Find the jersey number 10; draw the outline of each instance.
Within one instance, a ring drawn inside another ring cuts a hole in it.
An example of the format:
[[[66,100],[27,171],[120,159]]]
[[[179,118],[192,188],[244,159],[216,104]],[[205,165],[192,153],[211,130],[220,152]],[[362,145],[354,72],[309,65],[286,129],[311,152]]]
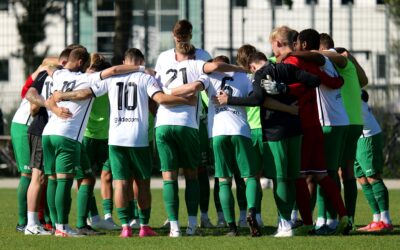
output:
[[[124,110],[122,109],[131,110],[135,110],[137,106],[137,84],[133,82],[129,82],[125,84],[124,82],[117,82],[116,84],[118,88],[118,103],[117,101],[118,106],[118,110]]]

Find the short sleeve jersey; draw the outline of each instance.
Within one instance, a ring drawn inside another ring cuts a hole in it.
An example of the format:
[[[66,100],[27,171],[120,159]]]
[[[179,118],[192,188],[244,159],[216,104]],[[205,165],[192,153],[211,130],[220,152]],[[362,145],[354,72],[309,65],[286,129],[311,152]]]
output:
[[[103,96],[96,98],[93,103],[87,126],[85,131],[84,136],[95,139],[108,139],[109,121],[109,117],[110,113],[108,95],[103,95]]]
[[[41,136],[44,128],[46,125],[50,116],[51,116],[51,111],[46,109],[45,107],[40,107],[39,111],[38,112],[34,118],[28,130],[28,133],[34,135]],[[34,82],[31,87],[35,88],[46,101],[50,96],[52,94],[53,80],[47,73],[46,71],[40,73]]]
[[[209,138],[222,135],[241,135],[249,138],[251,137],[249,124],[247,120],[246,107],[242,106],[225,105],[223,106],[215,106],[213,102],[209,100],[208,109],[208,126]],[[236,73],[214,73],[210,75],[210,86],[206,89],[210,100],[214,96],[221,90],[225,91],[228,95],[236,97],[246,97],[252,90],[252,85],[245,73],[234,72]]]
[[[364,124],[363,131],[361,138],[365,137],[369,137],[377,134],[381,132],[382,131],[380,126],[376,119],[375,118],[370,107],[369,107],[367,102],[362,101],[362,111]]]
[[[56,135],[65,137],[82,142],[84,130],[85,130],[93,101],[93,98],[84,100],[64,101],[59,102],[57,106],[68,108],[72,114],[72,117],[67,119],[62,119],[54,115],[50,117],[49,121],[43,131],[43,135]],[[58,91],[67,92],[82,89],[87,89],[94,83],[101,80],[100,73],[88,74],[83,74],[79,72],[72,72],[67,69],[62,69],[54,72],[52,77],[53,79],[53,87],[54,91]]]
[[[356,69],[353,63],[349,59],[347,65],[343,68],[337,67],[338,73],[342,76],[344,80],[344,84],[341,89],[341,93],[346,111],[349,118],[350,124],[355,125],[363,125],[362,113],[361,109],[361,99],[359,98],[361,95],[361,89],[360,87]]]
[[[170,89],[178,87],[184,84],[200,80],[206,89],[208,86],[208,78],[203,71],[204,61],[198,60],[185,60],[177,63],[175,69],[170,69],[165,72],[157,72],[159,75],[159,81],[160,86]],[[174,106],[160,105],[157,112],[155,128],[164,125],[170,125],[185,126],[198,129],[199,127],[199,115],[201,106],[199,101],[198,106],[184,105]]]
[[[317,98],[319,119],[322,126],[345,126],[349,124],[349,120],[344,106],[340,88],[337,89],[333,89],[323,84],[322,84],[316,88],[317,94]],[[325,64],[320,68],[331,77],[337,77],[338,74],[335,68],[329,58],[325,57]]]
[[[24,98],[21,102],[20,105],[17,110],[13,117],[12,122],[29,126],[32,120],[32,118],[30,112],[30,105],[29,101]]]
[[[158,92],[163,92],[153,77],[142,72],[115,76],[96,83],[91,88],[95,96],[101,96],[108,92],[110,111],[109,140],[108,141],[109,145],[129,147],[145,147],[149,145],[148,135],[149,117],[149,108],[148,106],[149,98]]]

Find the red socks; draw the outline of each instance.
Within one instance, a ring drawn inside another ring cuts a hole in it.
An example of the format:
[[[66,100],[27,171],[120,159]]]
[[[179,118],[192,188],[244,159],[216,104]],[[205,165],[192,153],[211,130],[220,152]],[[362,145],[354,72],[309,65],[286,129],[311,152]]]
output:
[[[311,208],[310,202],[311,198],[307,184],[306,179],[302,178],[296,180],[296,203],[303,221],[304,225],[313,225],[312,217]]]
[[[340,218],[347,215],[347,212],[340,193],[340,190],[337,185],[332,179],[330,176],[326,176],[321,180],[317,183],[321,186],[325,195],[329,201],[336,210]]]

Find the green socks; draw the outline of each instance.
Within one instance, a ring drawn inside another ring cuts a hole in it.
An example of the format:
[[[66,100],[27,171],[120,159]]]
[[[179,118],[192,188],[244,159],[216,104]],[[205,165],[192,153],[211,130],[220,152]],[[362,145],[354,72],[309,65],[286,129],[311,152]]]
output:
[[[79,188],[77,198],[77,225],[76,223],[77,228],[81,228],[87,225],[86,221],[89,209],[89,205],[90,205],[89,201],[93,196],[93,190],[94,186],[92,185],[86,185],[82,184]]]
[[[200,195],[199,199],[200,210],[202,213],[206,213],[208,212],[209,204],[210,190],[210,186],[209,179],[207,171],[203,171],[198,173],[198,179],[199,183]]]
[[[295,185],[294,181],[284,180],[274,180],[274,196],[275,200],[278,210],[279,213],[282,218],[289,221],[291,218],[291,214],[295,201]]]
[[[356,206],[357,194],[357,188],[356,181],[355,179],[351,179],[349,180],[345,180],[343,181],[344,191],[344,198],[345,206],[347,210],[348,216],[351,222],[354,223],[354,219]]]
[[[20,180],[17,191],[18,203],[18,225],[26,225],[27,223],[27,193],[31,179],[25,176],[21,175]]]
[[[104,214],[112,214],[113,208],[113,200],[111,199],[104,199],[102,202],[102,203]]]
[[[247,208],[256,208],[258,192],[258,187],[256,178],[252,177],[249,178],[248,177],[245,183],[246,185],[246,194]]]
[[[47,201],[49,209],[51,221],[52,221],[53,226],[55,226],[55,224],[58,224],[58,219],[55,201],[56,192],[57,184],[57,180],[48,178],[47,191],[46,193],[47,197]]]
[[[197,179],[188,179],[186,180],[185,199],[188,215],[189,216],[197,216],[198,212],[199,202],[200,193],[199,182]]]
[[[380,210],[377,202],[375,198],[373,189],[372,188],[371,184],[367,183],[361,185],[362,189],[362,190],[369,205],[374,215],[375,214],[380,214]]]
[[[376,181],[371,184],[373,192],[373,194],[381,212],[390,210],[389,209],[389,198],[388,191],[385,185],[382,180],[377,180],[379,181]]]
[[[134,219],[138,219],[139,217],[139,212],[138,203],[136,199],[134,199],[133,202],[134,202],[133,206],[134,210],[133,209],[134,213],[133,211],[133,217]]]
[[[235,223],[235,219],[234,202],[233,194],[231,188],[231,183],[227,181],[220,181],[219,184],[219,189],[220,187],[219,194],[222,209],[225,219],[226,223]]]
[[[57,179],[57,185],[55,198],[55,202],[58,220],[59,225],[60,224],[68,224],[68,217],[70,209],[71,203],[71,188],[73,183],[73,179]]]
[[[145,225],[149,224],[150,215],[151,211],[151,208],[146,208],[148,209],[138,209],[138,213],[140,222],[141,225]]]
[[[127,225],[129,224],[129,220],[128,209],[127,207],[123,208],[116,208],[118,217],[122,225]]]
[[[178,219],[179,200],[178,191],[178,183],[175,179],[175,181],[163,181],[163,198],[169,222],[170,221],[177,221]]]

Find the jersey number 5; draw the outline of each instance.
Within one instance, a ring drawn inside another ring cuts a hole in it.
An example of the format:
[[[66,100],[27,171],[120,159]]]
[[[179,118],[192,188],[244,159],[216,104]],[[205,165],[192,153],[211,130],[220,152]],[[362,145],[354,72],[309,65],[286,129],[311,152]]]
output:
[[[123,110],[124,108],[127,110],[135,110],[137,106],[137,84],[133,82],[129,82],[125,85],[124,82],[117,82],[116,84],[118,87],[118,103],[117,101],[118,106],[118,110]]]

